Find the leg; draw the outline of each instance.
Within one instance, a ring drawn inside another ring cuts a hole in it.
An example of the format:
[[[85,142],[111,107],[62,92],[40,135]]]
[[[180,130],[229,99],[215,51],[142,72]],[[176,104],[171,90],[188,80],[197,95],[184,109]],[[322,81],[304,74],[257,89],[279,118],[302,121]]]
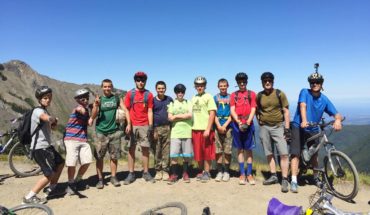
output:
[[[116,159],[111,159],[110,162],[111,173],[111,177],[115,177],[117,172],[118,160]]]
[[[143,169],[144,172],[148,172],[149,168],[149,148],[147,147],[141,147],[142,151],[142,155]]]
[[[96,162],[96,168],[98,179],[99,180],[103,180],[103,166],[104,164],[103,159],[97,159]]]
[[[76,167],[74,166],[69,166],[67,167],[68,171],[67,169],[68,177],[68,181],[71,182],[75,179],[74,178]]]

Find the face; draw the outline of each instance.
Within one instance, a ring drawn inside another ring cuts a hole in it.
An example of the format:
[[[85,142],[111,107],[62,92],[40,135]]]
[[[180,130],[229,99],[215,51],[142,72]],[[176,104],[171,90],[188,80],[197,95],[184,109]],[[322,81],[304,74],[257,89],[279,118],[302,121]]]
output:
[[[176,96],[178,100],[182,101],[184,97],[185,93],[183,92],[180,92],[176,93]]]
[[[112,94],[113,84],[109,82],[103,82],[102,85],[102,89],[105,96],[110,96]]]
[[[87,106],[89,103],[89,97],[88,96],[84,96],[86,97],[78,98],[75,100],[80,104],[84,106]]]
[[[322,82],[315,81],[311,81],[310,83],[310,87],[313,92],[320,92],[322,87]]]
[[[146,80],[143,78],[139,77],[135,79],[136,88],[140,90],[144,89],[146,84]]]
[[[156,86],[156,91],[158,96],[163,96],[164,95],[166,91],[166,87],[163,85],[160,84]]]
[[[205,84],[195,84],[195,88],[196,88],[198,94],[203,94],[205,91]]]
[[[50,106],[52,99],[52,95],[53,94],[50,93],[46,94],[41,98],[39,102],[42,106],[46,107]]]
[[[263,79],[262,84],[264,89],[269,90],[273,88],[273,80],[269,78],[265,78],[267,79]]]
[[[226,94],[227,92],[228,87],[228,83],[226,82],[220,82],[218,85],[218,87],[220,91],[221,94]]]
[[[238,80],[237,82],[239,89],[239,90],[243,91],[246,90],[247,82],[246,80]]]

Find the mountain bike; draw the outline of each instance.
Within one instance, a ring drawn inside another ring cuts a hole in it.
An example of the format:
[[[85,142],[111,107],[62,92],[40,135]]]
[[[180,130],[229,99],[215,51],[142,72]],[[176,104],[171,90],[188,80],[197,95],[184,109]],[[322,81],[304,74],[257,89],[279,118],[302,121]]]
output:
[[[312,127],[318,127],[319,131],[318,133],[309,138],[305,142],[305,146],[307,146],[307,142],[314,141],[316,142],[308,149],[303,149],[300,158],[300,170],[304,173],[309,169],[313,169],[310,165],[311,156],[318,152],[321,148],[325,148],[325,153],[323,161],[324,169],[324,175],[323,180],[325,180],[329,190],[332,194],[339,198],[344,200],[349,201],[353,200],[356,196],[358,192],[359,188],[359,178],[357,170],[355,166],[349,157],[343,152],[339,151],[334,147],[334,143],[329,142],[326,132],[333,132],[333,126],[334,120],[329,122],[325,122],[323,117],[320,123],[310,123],[309,126]]]
[[[23,204],[12,208],[8,209],[0,205],[0,215],[20,215],[25,214],[44,215],[53,215],[53,212],[48,206],[40,204]]]
[[[8,160],[10,168],[14,174],[20,177],[24,177],[36,175],[40,173],[41,169],[31,157],[31,151],[29,147],[22,144],[18,141],[17,133],[17,129],[12,127],[12,128],[4,134],[0,134],[0,138],[3,138],[7,136],[10,137],[4,145],[0,145],[0,154],[3,154],[9,147],[10,149],[8,156]],[[11,125],[16,124],[18,119],[11,120]]]

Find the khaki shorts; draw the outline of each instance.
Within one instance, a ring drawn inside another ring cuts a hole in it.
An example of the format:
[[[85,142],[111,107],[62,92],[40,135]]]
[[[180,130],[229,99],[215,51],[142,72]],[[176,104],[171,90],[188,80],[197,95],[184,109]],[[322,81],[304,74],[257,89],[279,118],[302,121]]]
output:
[[[227,154],[231,154],[232,152],[232,130],[230,127],[226,132],[225,134],[219,134],[216,128],[215,134],[216,152],[216,154],[224,153]]]
[[[280,156],[283,155],[288,155],[288,150],[287,143],[284,137],[284,126],[281,124],[279,124],[274,126],[262,125],[260,127],[259,134],[261,142],[263,146],[264,150],[266,156],[274,154],[274,151],[275,145]]]
[[[119,159],[121,155],[121,138],[123,134],[123,131],[119,130],[117,130],[117,131],[111,134],[107,134],[96,133],[97,139],[94,143],[95,148],[94,153],[95,158],[98,159],[103,159],[109,149],[110,159],[115,160]]]
[[[133,126],[131,134],[131,138],[130,140],[129,147],[136,145],[138,145],[142,147],[150,147],[150,142],[148,136],[148,132],[149,126]]]
[[[77,141],[73,140],[65,140],[64,143],[65,143],[66,151],[66,160],[65,164],[69,167],[73,167],[77,165],[77,162],[82,165],[91,163],[92,161],[92,154],[90,145],[86,142]]]

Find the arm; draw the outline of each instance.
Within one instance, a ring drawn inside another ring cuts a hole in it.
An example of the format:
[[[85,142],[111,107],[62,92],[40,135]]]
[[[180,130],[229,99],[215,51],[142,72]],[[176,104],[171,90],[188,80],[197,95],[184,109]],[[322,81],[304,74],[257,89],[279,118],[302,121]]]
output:
[[[124,101],[122,97],[120,100],[120,107],[123,111],[124,110],[127,123],[125,130],[125,133],[128,134],[130,133],[131,129],[131,121],[129,111],[126,107],[124,103]]]
[[[284,107],[283,110],[284,118],[285,128],[288,129],[290,128],[290,113],[288,108]]]
[[[92,112],[91,110],[91,115],[89,119],[88,124],[90,126],[92,126],[93,122],[97,116],[99,110],[100,100],[98,95],[96,95],[95,98],[93,105]]]
[[[235,110],[235,106],[231,106],[230,109],[231,117],[236,123],[240,124],[241,123],[240,120],[239,120]]]
[[[50,122],[51,129],[53,129],[53,131],[56,127],[58,120],[58,118],[51,116],[46,113],[42,113],[39,118],[40,120],[41,121],[46,122]]]
[[[302,118],[301,127],[304,128],[308,127],[307,117],[306,104],[307,103],[301,102],[299,105],[300,109],[301,117]]]
[[[256,109],[257,108],[253,107],[252,106],[251,111],[247,120],[247,124],[250,125],[253,120],[256,110]]]
[[[208,137],[210,133],[213,123],[215,119],[214,120],[215,116],[215,110],[210,110],[209,113],[209,118],[207,127],[203,134],[203,137]]]
[[[149,126],[153,126],[153,109],[152,108],[148,108],[148,116]]]
[[[342,118],[341,114],[338,113],[334,115],[335,121],[333,125],[334,130],[336,131],[340,131],[342,129],[342,125],[341,120],[342,122]]]

